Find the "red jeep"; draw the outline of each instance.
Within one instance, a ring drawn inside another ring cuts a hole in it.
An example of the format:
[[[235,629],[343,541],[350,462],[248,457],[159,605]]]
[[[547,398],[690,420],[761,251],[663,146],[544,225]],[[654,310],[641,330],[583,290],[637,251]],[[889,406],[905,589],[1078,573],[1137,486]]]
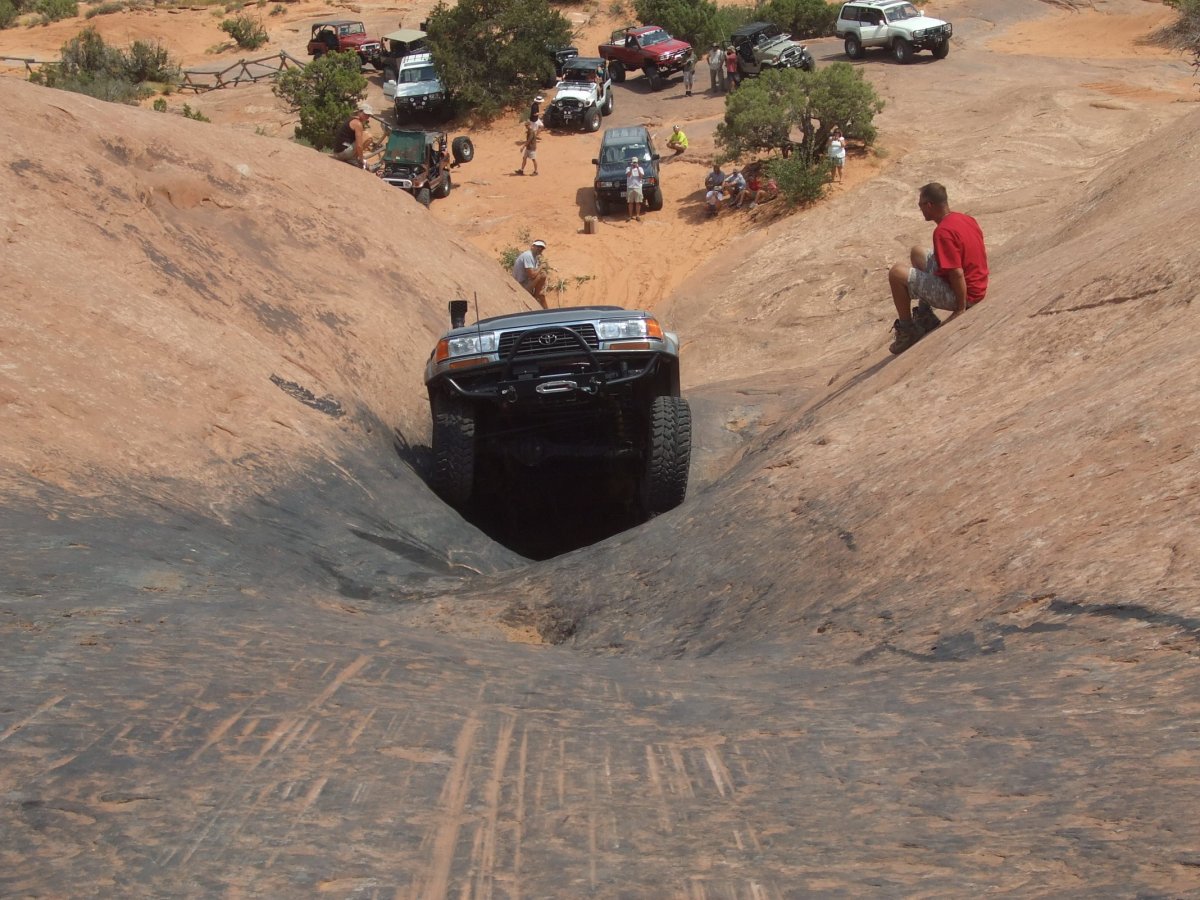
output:
[[[325,20],[312,24],[311,40],[307,44],[307,53],[314,58],[319,58],[327,52],[354,52],[358,54],[361,65],[365,66],[369,64],[378,70],[382,70],[381,44],[379,39],[368,37],[364,23],[356,20]]]
[[[652,25],[626,27],[613,32],[609,43],[599,45],[599,56],[609,62],[609,71],[613,82],[624,82],[627,71],[643,70],[652,88],[658,90],[664,86],[666,78],[672,73],[681,71],[692,51],[690,44],[673,38],[661,27]]]

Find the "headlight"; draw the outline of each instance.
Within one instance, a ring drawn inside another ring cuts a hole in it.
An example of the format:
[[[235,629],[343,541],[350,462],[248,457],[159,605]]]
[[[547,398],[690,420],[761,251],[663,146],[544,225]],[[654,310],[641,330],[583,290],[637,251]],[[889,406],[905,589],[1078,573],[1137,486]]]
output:
[[[920,39],[924,37],[926,33],[924,29],[918,29],[913,32],[913,39]]]
[[[642,338],[649,337],[662,339],[662,329],[654,318],[638,318],[629,320],[603,321],[598,323],[597,333],[600,340],[609,341],[633,338]]]
[[[484,332],[446,338],[439,341],[436,351],[436,360],[440,362],[449,358],[477,355],[496,352],[498,344],[498,335],[494,332]]]

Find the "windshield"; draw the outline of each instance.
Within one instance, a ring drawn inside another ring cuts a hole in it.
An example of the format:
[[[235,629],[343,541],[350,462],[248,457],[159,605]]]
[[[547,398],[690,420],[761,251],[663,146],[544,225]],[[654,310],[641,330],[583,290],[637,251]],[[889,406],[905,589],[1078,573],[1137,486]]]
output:
[[[645,47],[669,41],[671,39],[667,32],[661,29],[657,29],[639,36],[638,41],[641,46]]]
[[[416,83],[437,80],[436,69],[432,66],[421,66],[405,69],[400,72],[399,82],[402,84],[412,84]]]
[[[424,133],[418,132],[392,132],[388,137],[384,155],[385,160],[392,162],[416,164],[425,162],[426,139]]]
[[[754,35],[754,45],[759,46],[775,42],[782,37],[782,33],[778,26],[772,26]]]
[[[341,26],[339,30],[342,35],[365,34],[365,26],[361,23],[356,23],[356,24]]]
[[[632,157],[636,156],[644,162],[649,162],[651,158],[649,150],[645,145],[626,145],[622,146],[612,146],[605,148],[602,161],[607,164],[620,164],[627,165]]]
[[[913,18],[920,17],[921,13],[910,3],[906,3],[900,6],[887,10],[886,14],[888,21],[893,22]]]

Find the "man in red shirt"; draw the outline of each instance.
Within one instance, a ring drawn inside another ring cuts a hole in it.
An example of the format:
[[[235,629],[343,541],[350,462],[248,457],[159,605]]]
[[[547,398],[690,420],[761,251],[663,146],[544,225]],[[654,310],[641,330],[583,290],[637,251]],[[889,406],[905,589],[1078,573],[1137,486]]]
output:
[[[910,252],[910,264],[896,263],[889,272],[889,282],[898,317],[894,324],[896,337],[889,349],[892,354],[902,353],[927,333],[942,324],[933,308],[950,311],[949,321],[984,299],[987,290],[989,270],[982,231],[975,218],[950,210],[945,186],[931,182],[920,189],[918,204],[926,221],[935,221],[932,252],[915,246]],[[919,301],[917,307],[910,306],[914,298]]]

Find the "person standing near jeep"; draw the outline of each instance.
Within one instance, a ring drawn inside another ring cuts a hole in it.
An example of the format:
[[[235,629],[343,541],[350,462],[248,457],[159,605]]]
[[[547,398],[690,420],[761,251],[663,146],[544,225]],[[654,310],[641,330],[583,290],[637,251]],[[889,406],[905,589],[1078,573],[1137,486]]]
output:
[[[717,43],[713,43],[706,58],[710,73],[710,92],[725,92],[725,62],[724,55]]]
[[[334,143],[335,150],[333,155],[335,159],[355,165],[361,168],[364,163],[364,153],[367,139],[366,128],[374,109],[366,104],[362,104],[355,112],[338,130]]]
[[[889,272],[889,283],[898,317],[894,325],[896,337],[889,349],[892,354],[900,354],[942,323],[932,308],[952,311],[946,322],[956,317],[985,298],[989,274],[985,244],[981,228],[975,218],[950,210],[946,188],[938,183],[929,183],[920,188],[918,205],[925,219],[936,223],[931,252],[915,246],[910,251],[910,265],[896,263]],[[916,308],[910,306],[914,298],[919,301]]]
[[[637,157],[630,157],[630,163],[626,170],[626,187],[629,219],[640,221],[640,213],[643,200],[643,188],[644,172]]]
[[[515,175],[525,175],[525,163],[530,160],[533,165],[532,175],[538,175],[537,149],[539,133],[543,124],[537,115],[533,115],[526,123],[526,137],[522,152],[521,167],[515,171]]]
[[[547,308],[547,303],[545,295],[545,288],[547,281],[547,274],[541,267],[540,258],[547,244],[541,240],[536,240],[531,243],[530,249],[518,255],[512,269],[512,276],[529,293],[534,297],[543,309]]]

